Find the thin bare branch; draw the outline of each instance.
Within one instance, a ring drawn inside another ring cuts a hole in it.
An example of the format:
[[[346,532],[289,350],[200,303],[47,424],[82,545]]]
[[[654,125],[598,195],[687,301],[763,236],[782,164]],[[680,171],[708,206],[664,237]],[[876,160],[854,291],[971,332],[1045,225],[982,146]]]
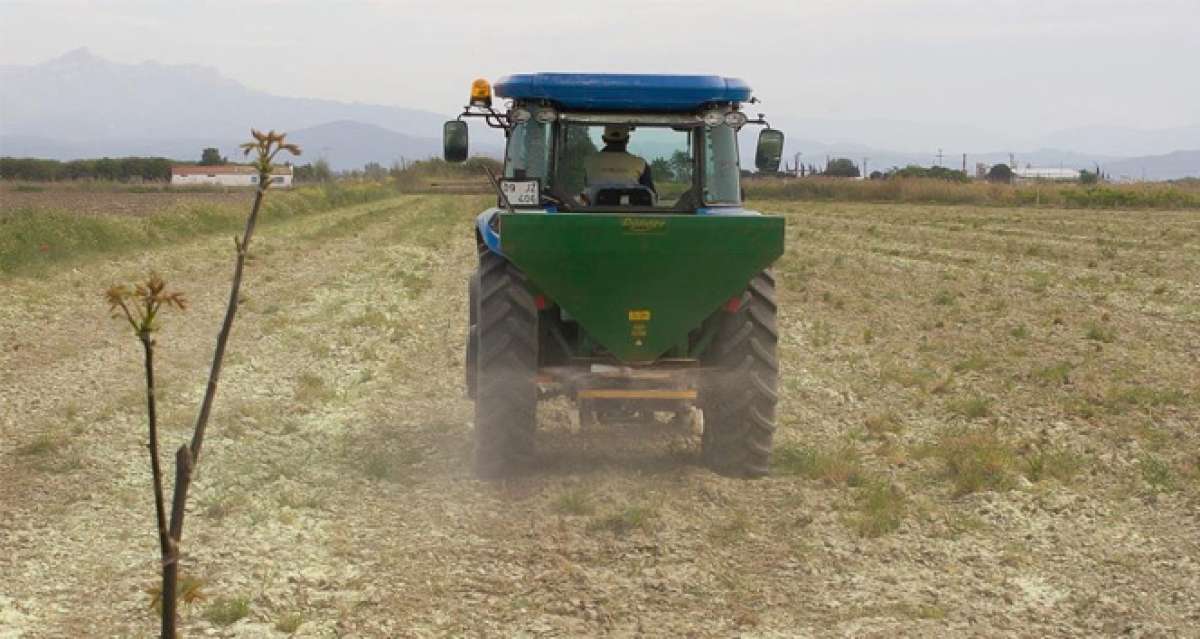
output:
[[[111,286],[105,294],[114,318],[118,319],[123,315],[144,347],[149,439],[157,526],[159,533],[162,574],[162,586],[159,592],[162,614],[161,639],[176,639],[179,569],[184,519],[189,488],[199,458],[217,389],[226,348],[238,307],[245,264],[266,190],[270,185],[271,161],[280,150],[299,155],[301,149],[293,144],[284,144],[285,135],[272,130],[265,134],[252,128],[253,141],[240,145],[245,153],[257,152],[256,167],[259,173],[259,183],[251,210],[241,237],[234,236],[236,256],[228,303],[217,339],[207,386],[199,410],[190,444],[181,446],[176,453],[176,474],[169,523],[167,519],[158,446],[157,414],[153,365],[155,343],[152,337],[159,312],[164,308],[187,309],[187,299],[180,292],[168,292],[166,282],[156,273],[151,273],[145,282],[136,283],[132,290],[127,285]]]
[[[169,549],[169,544],[164,502],[164,495],[158,447],[159,441],[157,427],[156,394],[154,371],[154,343],[147,331],[138,335],[143,346],[148,420],[148,447],[151,463],[154,498],[161,553],[165,557]]]

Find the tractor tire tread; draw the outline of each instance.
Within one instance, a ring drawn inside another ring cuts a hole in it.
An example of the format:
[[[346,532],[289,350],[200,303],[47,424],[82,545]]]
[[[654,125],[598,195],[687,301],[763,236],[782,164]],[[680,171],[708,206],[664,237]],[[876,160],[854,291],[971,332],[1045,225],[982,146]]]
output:
[[[768,474],[775,423],[778,373],[776,304],[773,275],[768,270],[752,278],[741,298],[742,303],[737,310],[721,318],[713,356],[717,376],[704,387],[701,404],[705,412],[701,454],[705,463],[719,473],[739,477],[760,477]]]
[[[474,469],[477,476],[489,479],[509,476],[531,466],[536,425],[537,389],[534,380],[538,359],[537,314],[532,296],[527,292],[525,275],[502,257],[490,251],[480,251],[477,329],[478,346],[475,397],[475,450]]]

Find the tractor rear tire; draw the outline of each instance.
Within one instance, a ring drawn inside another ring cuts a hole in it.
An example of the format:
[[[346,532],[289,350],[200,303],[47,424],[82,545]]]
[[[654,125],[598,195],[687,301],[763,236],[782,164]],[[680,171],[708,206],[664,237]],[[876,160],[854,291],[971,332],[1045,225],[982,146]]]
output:
[[[768,474],[775,423],[778,371],[777,348],[778,334],[774,279],[770,272],[764,271],[753,279],[740,298],[740,304],[735,311],[721,310],[717,335],[710,348],[706,363],[709,370],[702,393],[701,406],[703,410],[702,457],[705,464],[720,474],[739,477],[760,477]]]
[[[524,274],[502,257],[485,249],[479,256],[476,331],[477,344],[475,392],[475,450],[474,469],[477,476],[487,479],[509,476],[531,465],[536,425],[537,390],[535,378],[538,365],[538,315],[533,297],[526,287]]]
[[[475,399],[477,383],[478,337],[478,311],[479,277],[478,272],[471,275],[469,279],[468,296],[468,309],[469,316],[464,367],[466,392],[469,399]]]

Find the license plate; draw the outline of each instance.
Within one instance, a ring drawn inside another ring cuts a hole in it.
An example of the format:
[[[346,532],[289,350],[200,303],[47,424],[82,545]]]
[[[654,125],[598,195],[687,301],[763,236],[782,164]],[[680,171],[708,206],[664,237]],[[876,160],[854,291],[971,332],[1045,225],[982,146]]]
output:
[[[538,207],[540,203],[540,180],[502,180],[500,184],[501,190],[512,207]]]

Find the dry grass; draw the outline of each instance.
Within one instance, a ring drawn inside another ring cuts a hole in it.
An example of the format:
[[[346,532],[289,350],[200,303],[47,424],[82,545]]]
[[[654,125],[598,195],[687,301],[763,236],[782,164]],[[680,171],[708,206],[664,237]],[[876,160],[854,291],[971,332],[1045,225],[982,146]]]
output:
[[[1200,188],[1193,185],[1156,183],[1110,184],[1090,186],[1037,183],[1010,185],[982,182],[956,183],[943,180],[914,178],[883,180],[856,180],[821,178],[798,179],[756,179],[745,182],[745,189],[753,199],[806,200],[852,202],[934,203],[948,205],[974,205],[979,206],[1128,209],[1151,208],[1165,209],[1200,208]]]
[[[262,233],[273,246],[250,271],[251,307],[234,335],[238,355],[225,370],[205,472],[196,486],[190,552],[224,605],[206,620],[207,600],[186,613],[188,637],[271,630],[308,636],[936,635],[967,627],[981,635],[1113,635],[1129,627],[1148,635],[1184,635],[1194,622],[1200,562],[1194,543],[1200,476],[1196,343],[1200,343],[1200,222],[1193,213],[794,202],[757,203],[788,216],[788,252],[780,261],[780,398],[773,477],[751,482],[718,477],[698,465],[698,440],[690,433],[622,425],[582,430],[561,404],[542,410],[536,466],[528,476],[496,484],[470,480],[471,410],[461,391],[466,279],[474,258],[471,219],[489,200],[416,196],[281,220]],[[0,525],[0,573],[6,576],[0,616],[33,636],[146,636],[154,631],[137,570],[124,558],[154,545],[145,532],[144,443],[131,426],[143,410],[136,359],[79,324],[107,320],[56,310],[75,307],[92,277],[120,279],[122,267],[101,255],[49,266],[42,276],[0,280],[17,302],[0,311],[0,382],[14,411],[0,413],[0,497],[8,524]],[[195,311],[163,334],[167,405],[199,391],[193,375],[210,358],[211,312],[223,300],[199,298]],[[200,234],[140,259],[170,262],[187,290],[217,290],[229,273],[208,256],[229,238]],[[1112,582],[1148,596],[1111,603]],[[1113,340],[1088,339],[1089,324],[1111,330]],[[217,625],[241,612],[240,594],[250,613],[230,628]],[[192,416],[167,414],[172,436]],[[50,469],[75,458],[82,463],[68,473]],[[20,453],[43,433],[59,435]]]
[[[1171,465],[1160,457],[1155,455],[1146,454],[1139,461],[1139,468],[1141,477],[1150,488],[1161,490],[1174,490],[1177,486],[1176,474]]]
[[[1013,478],[1012,471],[1016,463],[1016,456],[1012,448],[990,430],[969,430],[956,428],[943,433],[935,443],[926,449],[925,454],[939,461],[941,465],[941,475],[953,484],[955,494],[962,495],[984,490],[1004,490],[1011,487]]]
[[[600,533],[606,533],[618,536],[624,536],[636,531],[647,533],[653,532],[658,515],[657,510],[646,505],[634,504],[619,509],[602,516],[594,518],[588,525],[588,530]]]
[[[1022,457],[1020,463],[1022,473],[1030,482],[1037,482],[1049,479],[1053,479],[1062,482],[1070,482],[1083,470],[1087,462],[1083,456],[1075,452],[1059,448],[1052,448],[1045,450],[1034,450],[1029,452]]]
[[[570,516],[582,516],[591,515],[595,510],[595,504],[590,492],[582,488],[575,488],[562,492],[553,503],[554,510],[560,514]]]
[[[15,451],[17,455],[31,457],[38,457],[50,455],[65,447],[67,443],[66,439],[60,434],[51,432],[45,432],[38,435],[27,443],[17,447]]]
[[[852,444],[835,449],[823,449],[785,445],[775,447],[773,454],[772,471],[778,475],[798,475],[807,479],[816,480],[832,485],[856,484],[861,480],[862,470],[858,451]]]
[[[180,193],[128,194],[55,189],[45,193],[15,194],[33,196],[25,198],[6,193],[0,200],[0,277],[12,274],[35,274],[58,263],[76,263],[81,259],[132,252],[149,247],[166,247],[201,236],[236,232],[242,227],[251,193]],[[391,186],[378,184],[329,184],[273,194],[264,207],[262,225],[266,228],[297,217],[379,200],[396,195]]]
[[[897,487],[889,483],[873,479],[865,484],[856,497],[856,512],[849,517],[850,525],[863,537],[877,537],[891,533],[899,528],[907,515],[908,507],[908,499]]]
[[[295,613],[290,613],[284,615],[277,620],[274,626],[275,630],[290,635],[295,634],[303,624],[305,620],[302,615]]]
[[[229,626],[244,618],[250,614],[250,601],[243,597],[217,597],[204,610],[203,617],[211,623],[217,626]]]
[[[347,466],[362,473],[371,480],[404,481],[411,476],[415,468],[424,458],[423,448],[414,442],[409,427],[383,420],[371,420],[364,429],[343,433],[342,455]]]
[[[864,424],[869,436],[876,439],[884,439],[887,435],[898,436],[904,432],[904,425],[901,419],[892,412],[887,412],[866,417]]]
[[[297,377],[294,395],[297,402],[308,405],[317,405],[329,402],[337,396],[336,390],[318,374],[306,372]]]
[[[972,396],[955,399],[947,403],[950,412],[970,420],[978,420],[986,417],[992,412],[992,402],[989,398],[976,396]]]
[[[870,475],[898,466],[904,475],[916,469],[903,462],[916,458],[916,467],[948,480],[953,495],[1008,488],[1021,475],[1032,481],[1070,482],[1090,465],[1080,450],[1094,449],[1097,440],[1120,446],[1132,439],[1166,457],[1170,468],[1184,468],[1195,437],[1185,425],[1200,420],[1197,397],[1183,381],[1200,379],[1193,351],[1200,338],[1200,293],[1190,283],[1200,280],[1200,262],[1190,257],[1200,251],[1200,221],[1192,213],[1174,212],[1102,212],[904,205],[810,204],[758,201],[756,208],[789,212],[789,251],[776,267],[785,283],[782,304],[810,327],[801,346],[812,354],[797,355],[788,371],[840,391],[836,396],[785,378],[784,385],[804,411],[839,415],[851,405],[868,438],[881,443],[832,457],[846,429],[783,431],[777,471],[820,478],[833,457],[856,460],[861,472]],[[1109,450],[1127,461],[1091,470],[1107,476],[1141,476],[1138,455]],[[1189,444],[1165,447],[1170,436]],[[838,339],[827,336],[866,336],[861,339]],[[847,300],[841,308],[826,300]]]
[[[725,546],[743,541],[749,535],[755,524],[745,511],[735,510],[722,520],[718,521],[708,532],[709,539],[716,544]]]

